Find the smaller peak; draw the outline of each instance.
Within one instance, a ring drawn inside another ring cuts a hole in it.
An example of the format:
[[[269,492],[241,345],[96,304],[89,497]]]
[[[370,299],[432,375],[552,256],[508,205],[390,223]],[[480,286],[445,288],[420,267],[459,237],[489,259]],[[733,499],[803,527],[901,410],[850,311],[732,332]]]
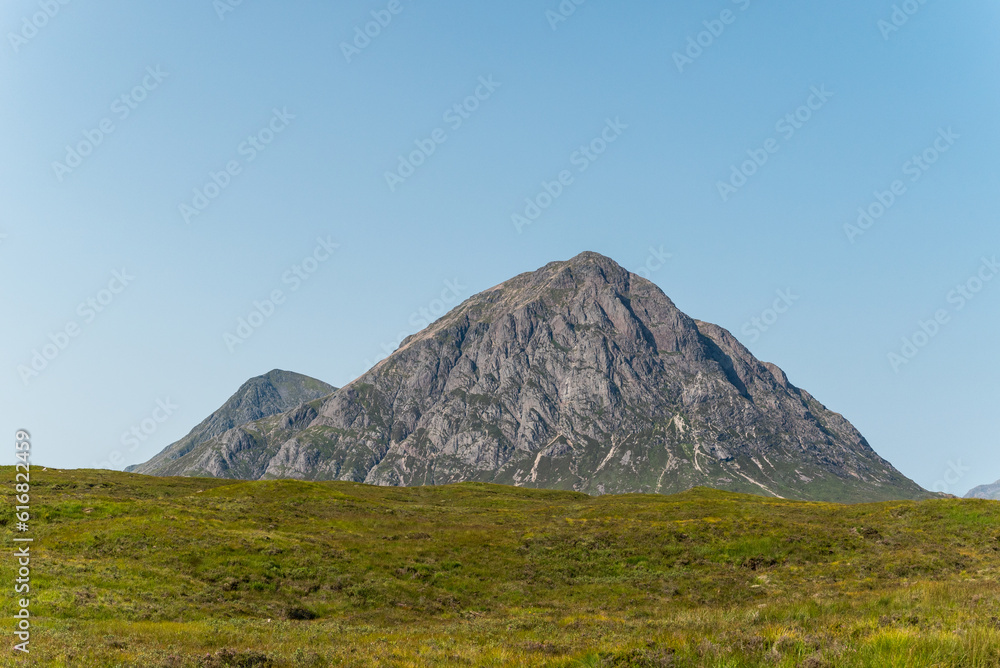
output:
[[[258,387],[264,384],[278,385],[287,380],[292,374],[289,372],[279,369],[275,369],[266,373],[252,377],[244,382],[240,389],[252,387]]]
[[[243,387],[258,387],[262,385],[269,385],[278,388],[289,383],[293,383],[297,380],[309,378],[296,373],[280,369],[274,369],[266,373],[252,377],[245,382]]]
[[[266,381],[280,389],[285,385],[300,385],[310,388],[327,388],[331,391],[335,390],[335,387],[308,375],[280,369],[275,369],[267,373],[251,380],[256,381]]]

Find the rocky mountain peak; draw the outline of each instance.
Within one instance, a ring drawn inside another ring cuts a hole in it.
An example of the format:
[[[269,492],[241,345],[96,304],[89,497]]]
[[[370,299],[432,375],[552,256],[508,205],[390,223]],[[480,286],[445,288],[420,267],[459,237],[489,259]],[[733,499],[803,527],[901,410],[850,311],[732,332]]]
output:
[[[349,385],[299,410],[294,418],[275,416],[233,428],[154,470],[159,473],[258,478],[286,477],[351,480],[383,485],[420,485],[472,480],[600,493],[681,491],[697,485],[762,494],[821,500],[866,500],[919,497],[927,494],[877,455],[849,422],[794,386],[777,366],[759,361],[724,328],[689,318],[653,283],[635,275],[600,254],[588,252],[516,277],[471,297],[424,330],[404,340],[398,350]]]
[[[148,462],[126,468],[129,472],[147,473],[166,463],[182,457],[196,447],[235,428],[263,418],[288,411],[308,402],[332,393],[336,388],[326,383],[298,373],[275,369],[265,374],[249,379],[217,410],[199,424],[181,440],[169,446]]]

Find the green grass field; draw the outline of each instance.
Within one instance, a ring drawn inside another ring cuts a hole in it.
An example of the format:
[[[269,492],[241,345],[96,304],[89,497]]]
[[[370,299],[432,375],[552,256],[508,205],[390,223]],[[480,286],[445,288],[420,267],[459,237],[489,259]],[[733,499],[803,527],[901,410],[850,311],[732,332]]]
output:
[[[1000,667],[1000,503],[957,499],[847,506],[783,501],[700,489],[674,496],[591,496],[473,484],[426,488],[376,488],[347,483],[241,482],[207,479],[162,479],[102,471],[48,471],[32,470],[32,651],[27,660],[8,649],[13,645],[15,560],[12,547],[0,561],[8,642],[2,665],[186,667],[397,666],[869,667],[942,666],[969,668]],[[15,535],[11,494],[0,518],[8,546]]]

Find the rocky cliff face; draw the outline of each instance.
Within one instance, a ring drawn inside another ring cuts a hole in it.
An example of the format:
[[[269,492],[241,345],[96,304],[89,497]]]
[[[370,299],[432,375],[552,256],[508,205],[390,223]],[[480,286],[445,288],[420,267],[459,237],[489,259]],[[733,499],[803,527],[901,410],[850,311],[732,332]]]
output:
[[[965,498],[974,499],[1000,500],[1000,481],[997,482],[989,485],[984,485],[973,488],[966,496]]]
[[[470,480],[581,491],[589,493],[678,492],[697,485],[799,499],[851,501],[925,497],[927,493],[878,456],[849,422],[791,383],[777,366],[758,361],[725,329],[689,318],[654,284],[591,252],[568,261],[553,263],[474,296],[423,331],[403,341],[398,350],[348,386],[294,410],[228,430],[174,458],[144,465],[145,471],[161,475],[206,475],[255,479],[281,477],[348,480],[383,485],[439,484]]]
[[[242,426],[259,419],[288,411],[317,398],[331,394],[336,388],[321,381],[296,373],[279,370],[274,370],[266,374],[249,380],[221,407],[193,429],[182,439],[166,448],[151,460],[143,464],[127,467],[126,472],[151,473],[188,453],[196,447],[238,426]]]

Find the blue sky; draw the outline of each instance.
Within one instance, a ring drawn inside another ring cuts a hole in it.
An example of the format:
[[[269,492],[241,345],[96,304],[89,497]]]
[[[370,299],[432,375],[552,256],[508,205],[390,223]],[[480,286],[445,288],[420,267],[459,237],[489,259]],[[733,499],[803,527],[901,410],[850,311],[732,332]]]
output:
[[[720,324],[863,432],[876,450],[925,487],[957,493],[1000,478],[997,436],[1000,280],[993,281],[1000,177],[999,4],[985,0],[809,3],[716,0],[704,3],[511,1],[503,3],[376,1],[338,3],[192,0],[178,3],[11,0],[0,11],[0,152],[0,303],[3,313],[0,433],[33,432],[35,462],[66,468],[141,462],[187,432],[251,376],[284,367],[343,386],[440,310],[523,271],[591,249],[647,274],[690,316]],[[133,427],[144,435],[141,443],[121,439]]]

